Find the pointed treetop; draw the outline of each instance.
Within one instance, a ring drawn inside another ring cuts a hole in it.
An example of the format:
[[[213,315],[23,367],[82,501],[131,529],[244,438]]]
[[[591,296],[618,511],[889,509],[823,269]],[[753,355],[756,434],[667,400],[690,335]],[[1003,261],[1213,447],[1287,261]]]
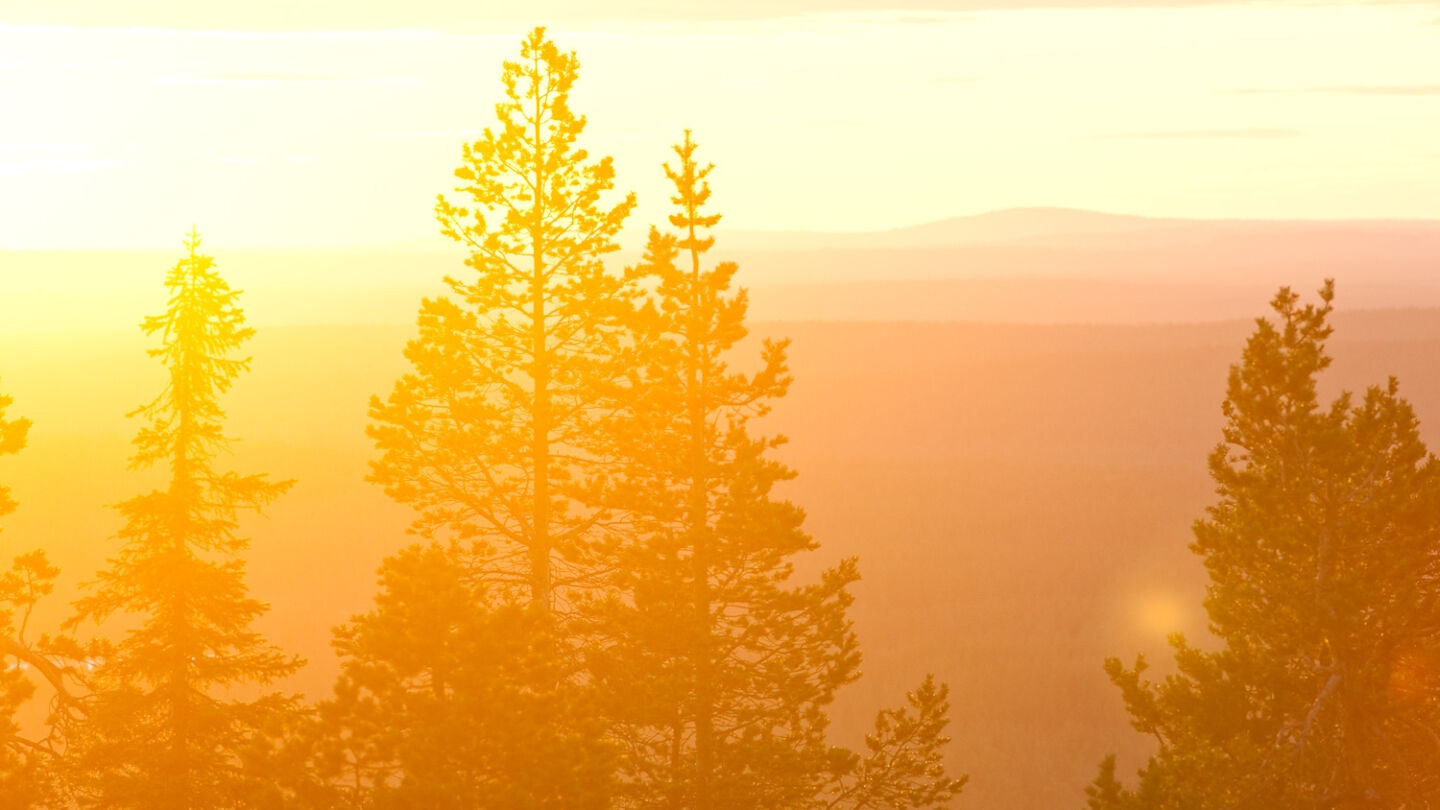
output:
[[[196,225],[192,224],[192,228],[187,235],[184,244],[187,251],[188,257],[194,259],[202,243],[202,241]]]
[[[713,235],[701,239],[697,234],[697,230],[713,228],[721,220],[721,214],[701,214],[709,198],[711,190],[706,178],[714,167],[713,162],[700,166],[695,159],[694,154],[699,145],[692,139],[691,129],[685,129],[683,143],[671,147],[680,159],[679,169],[673,168],[668,162],[663,165],[666,176],[674,185],[677,193],[670,200],[681,209],[669,216],[670,223],[684,232],[684,237],[677,245],[682,249],[705,253],[714,243]]]

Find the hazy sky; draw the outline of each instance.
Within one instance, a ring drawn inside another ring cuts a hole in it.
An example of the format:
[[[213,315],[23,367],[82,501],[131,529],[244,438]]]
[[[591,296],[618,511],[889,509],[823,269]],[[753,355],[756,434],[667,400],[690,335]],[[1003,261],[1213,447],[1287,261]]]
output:
[[[1009,206],[1060,205],[1130,213],[1215,217],[1440,217],[1440,3],[1314,4],[1044,0],[912,0],[904,12],[860,0],[697,2],[314,2],[310,3],[0,2],[0,247],[174,246],[193,221],[216,250],[240,246],[424,244],[438,240],[431,213],[435,194],[447,189],[462,143],[492,121],[500,66],[529,24],[547,23],[561,46],[578,50],[583,67],[573,104],[589,116],[588,148],[616,156],[620,183],[641,195],[637,224],[657,220],[665,201],[659,163],[685,126],[693,129],[716,170],[717,204],[735,228],[832,230],[880,229]]]

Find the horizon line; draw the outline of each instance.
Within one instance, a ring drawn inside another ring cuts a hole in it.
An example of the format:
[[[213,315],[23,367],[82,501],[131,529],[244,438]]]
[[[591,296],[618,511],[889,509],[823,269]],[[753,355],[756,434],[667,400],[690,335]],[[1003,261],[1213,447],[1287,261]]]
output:
[[[1440,225],[1440,216],[1423,216],[1289,217],[1219,217],[1124,213],[1108,210],[1052,205],[1027,205],[995,208],[892,227],[840,230],[783,228],[729,228],[722,226],[712,230],[719,235],[766,236],[849,237],[893,235],[943,225],[1007,215],[1044,214],[1074,215],[1108,219],[1184,224],[1329,225]],[[236,244],[223,248],[232,251],[283,251],[306,252],[374,251],[412,253],[444,253],[459,245],[438,235],[430,240],[397,240],[351,243],[258,243]],[[171,244],[72,246],[11,246],[0,244],[0,253],[42,253],[146,252],[171,250],[182,241],[177,239]],[[1086,234],[1078,232],[1056,231],[1053,236]],[[632,227],[641,234],[648,231],[649,225]],[[639,249],[621,248],[620,253]],[[975,243],[975,239],[955,244]]]

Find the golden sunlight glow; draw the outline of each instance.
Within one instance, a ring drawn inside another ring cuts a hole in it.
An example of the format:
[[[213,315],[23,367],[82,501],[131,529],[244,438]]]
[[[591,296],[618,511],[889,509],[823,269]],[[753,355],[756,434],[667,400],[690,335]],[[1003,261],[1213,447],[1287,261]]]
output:
[[[1159,592],[1150,592],[1136,598],[1132,608],[1132,615],[1137,627],[1146,634],[1156,638],[1163,638],[1185,629],[1188,616],[1187,605],[1182,602],[1178,594]]]
[[[1440,337],[1440,21],[1434,0],[118,0],[0,0],[0,810],[476,810],[1141,810],[1199,808],[1440,808]]]
[[[578,3],[549,5],[551,32],[583,57],[577,102],[590,113],[589,147],[614,156],[624,183],[640,192],[640,221],[663,212],[665,191],[649,170],[679,124],[701,131],[725,171],[734,227],[844,231],[887,228],[1010,206],[1046,204],[1130,213],[1219,217],[1440,216],[1440,157],[1433,134],[1440,123],[1440,33],[1432,9],[1404,4],[1274,5],[894,13],[846,11],[768,15],[755,10],[719,20],[624,3],[607,19]],[[310,4],[298,18],[290,4],[260,4],[240,15],[142,3],[126,17],[107,3],[59,3],[0,9],[0,247],[173,247],[173,233],[197,220],[220,246],[436,244],[429,205],[466,141],[486,126],[497,85],[492,70],[526,26],[515,9],[486,20],[449,4],[423,3],[410,16],[337,2]]]

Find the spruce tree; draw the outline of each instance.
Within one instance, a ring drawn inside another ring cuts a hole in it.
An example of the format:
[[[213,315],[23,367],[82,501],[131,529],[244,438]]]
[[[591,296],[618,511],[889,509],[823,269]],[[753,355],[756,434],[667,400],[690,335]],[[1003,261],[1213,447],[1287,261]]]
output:
[[[664,168],[675,189],[671,234],[653,228],[637,275],[655,289],[651,300],[634,315],[632,383],[608,428],[622,459],[607,479],[608,503],[633,533],[615,573],[620,594],[605,625],[617,641],[596,659],[617,723],[630,797],[636,806],[717,809],[800,807],[817,795],[828,778],[836,754],[826,742],[826,709],[838,688],[856,678],[860,654],[847,610],[852,601],[848,588],[857,578],[855,561],[847,559],[808,585],[791,582],[795,558],[816,548],[798,507],[774,496],[773,488],[795,474],[771,456],[784,439],[752,435],[750,427],[790,385],[783,341],[764,341],[758,370],[748,375],[729,368],[734,348],[745,336],[746,292],[731,289],[735,263],[705,264],[719,215],[707,212],[709,166],[699,166],[689,132],[675,149],[679,166]]]
[[[158,397],[132,414],[145,420],[134,441],[133,469],[163,468],[166,484],[116,506],[123,518],[119,549],[79,601],[71,625],[117,619],[124,627],[118,639],[93,641],[86,652],[94,666],[80,719],[69,732],[66,768],[78,807],[192,810],[251,807],[265,791],[264,778],[244,765],[260,730],[294,708],[293,699],[264,689],[301,665],[266,642],[251,626],[268,607],[247,594],[242,556],[249,542],[237,533],[240,513],[263,508],[286,490],[290,483],[220,470],[216,458],[228,445],[220,399],[251,362],[234,354],[252,336],[233,291],[200,249],[199,235],[191,232],[185,254],[165,278],[170,300],[163,314],[144,319],[143,332],[160,340],[149,352],[168,369],[168,382]]]
[[[1157,738],[1160,749],[1142,772],[1135,803],[1146,808],[1412,808],[1440,803],[1440,709],[1433,698],[1440,686],[1440,468],[1420,438],[1418,420],[1393,379],[1357,398],[1345,392],[1323,405],[1316,390],[1329,363],[1333,283],[1325,283],[1318,304],[1304,304],[1286,287],[1273,298],[1274,320],[1260,319],[1228,381],[1223,439],[1208,460],[1218,499],[1195,525],[1193,550],[1203,558],[1210,579],[1205,606],[1221,648],[1209,653],[1174,637],[1176,672],[1157,684],[1146,679],[1143,658],[1131,669],[1112,659],[1106,669],[1121,689],[1135,728]]]

